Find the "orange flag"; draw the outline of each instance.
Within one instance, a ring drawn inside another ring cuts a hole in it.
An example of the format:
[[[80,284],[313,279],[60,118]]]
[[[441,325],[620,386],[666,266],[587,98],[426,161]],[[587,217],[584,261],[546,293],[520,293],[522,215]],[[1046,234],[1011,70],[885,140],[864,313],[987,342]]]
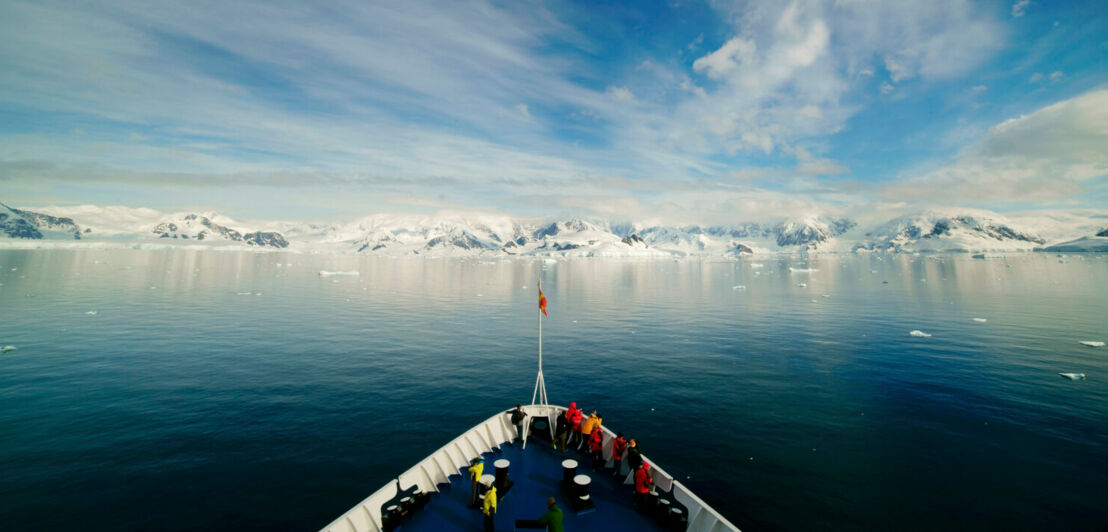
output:
[[[539,308],[542,312],[545,317],[547,314],[546,307],[547,301],[545,296],[539,288]]]

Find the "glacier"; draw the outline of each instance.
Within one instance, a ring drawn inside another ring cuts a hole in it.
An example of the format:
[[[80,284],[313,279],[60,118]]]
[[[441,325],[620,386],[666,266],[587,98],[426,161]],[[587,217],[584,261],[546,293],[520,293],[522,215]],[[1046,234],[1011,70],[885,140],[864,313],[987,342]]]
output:
[[[384,256],[467,257],[534,257],[552,260],[571,258],[671,259],[705,257],[736,261],[773,254],[971,252],[983,257],[1031,251],[1108,251],[1108,211],[1085,210],[1002,214],[978,209],[942,208],[901,215],[883,222],[861,223],[848,217],[784,213],[777,219],[721,225],[669,225],[586,218],[521,218],[488,213],[376,214],[338,222],[266,221],[241,221],[213,212],[164,213],[153,209],[95,205],[16,208],[0,203],[0,249],[105,248],[283,251],[302,253],[365,254]],[[812,273],[817,270],[790,266],[790,273]],[[763,264],[749,261],[751,269]]]

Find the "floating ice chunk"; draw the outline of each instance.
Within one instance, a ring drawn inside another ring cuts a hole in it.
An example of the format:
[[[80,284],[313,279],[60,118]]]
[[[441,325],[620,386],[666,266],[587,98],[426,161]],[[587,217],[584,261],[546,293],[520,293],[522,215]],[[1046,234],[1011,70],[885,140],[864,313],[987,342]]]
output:
[[[811,299],[810,302],[812,303],[816,303],[819,302],[815,299]]]
[[[261,296],[262,294],[262,292],[256,292],[252,295],[257,296]]]
[[[1105,346],[1105,342],[1103,341],[1080,341],[1081,344],[1091,347],[1103,347]]]
[[[322,277],[335,276],[356,276],[360,275],[358,271],[330,271],[322,270],[317,274]]]
[[[7,353],[16,350],[16,347],[11,345],[6,345],[2,347],[0,347],[0,352],[5,353]]]
[[[92,310],[84,312],[87,315],[94,316],[98,314],[98,311]]]
[[[830,294],[822,294],[821,297],[824,298],[829,298],[831,297]]]
[[[795,273],[807,273],[820,271],[816,268],[799,268],[789,267],[790,272]]]
[[[915,337],[921,337],[925,338],[927,337],[931,337],[932,335],[919,330],[913,330],[909,332],[909,335]]]
[[[1087,376],[1083,373],[1058,373],[1062,377],[1071,380],[1085,380]]]
[[[330,281],[334,284],[338,284],[340,281],[336,279],[332,279],[334,280]]]
[[[253,294],[250,292],[236,292],[236,295],[241,296],[248,296]]]
[[[545,258],[543,261],[544,264],[552,265],[557,264],[558,260],[551,258]]]
[[[986,323],[988,320],[985,318],[976,318],[976,317],[972,319],[975,322],[982,323]]]
[[[733,292],[734,291],[745,291],[747,286],[743,285],[736,285],[732,287]]]
[[[761,263],[750,263],[750,267],[753,269],[759,268],[763,268],[765,264]]]
[[[799,282],[798,287],[804,288],[807,287],[807,284],[805,283],[800,283]]]

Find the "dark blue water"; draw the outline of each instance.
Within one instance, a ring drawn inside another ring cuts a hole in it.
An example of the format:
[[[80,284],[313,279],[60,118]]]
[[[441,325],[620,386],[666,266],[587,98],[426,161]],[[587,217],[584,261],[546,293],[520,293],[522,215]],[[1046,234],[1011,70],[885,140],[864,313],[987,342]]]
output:
[[[0,344],[19,348],[0,357],[0,522],[5,529],[314,529],[322,527],[412,464],[493,412],[530,399],[536,363],[536,277],[541,273],[550,304],[544,328],[545,373],[551,401],[600,409],[607,425],[639,439],[646,453],[743,529],[1102,529],[1108,522],[1108,348],[1086,348],[1079,340],[1108,340],[1108,257],[1022,255],[979,261],[966,256],[840,256],[768,259],[741,262],[576,260],[563,262],[394,259],[224,252],[86,251],[0,251]],[[320,277],[318,271],[359,271],[359,276]],[[1058,372],[1086,372],[1086,381],[1062,380]],[[934,335],[928,339],[907,336],[914,328]],[[811,273],[791,272],[789,266],[819,269]]]

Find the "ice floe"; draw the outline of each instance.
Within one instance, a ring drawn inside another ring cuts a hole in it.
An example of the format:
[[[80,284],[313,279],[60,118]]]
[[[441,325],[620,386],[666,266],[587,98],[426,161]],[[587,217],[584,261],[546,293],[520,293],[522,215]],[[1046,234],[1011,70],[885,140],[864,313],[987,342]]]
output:
[[[1081,344],[1091,347],[1103,347],[1105,346],[1105,342],[1103,341],[1080,341]]]
[[[737,291],[745,291],[747,286],[743,285],[736,285],[732,287],[732,290]]]
[[[980,318],[974,317],[976,318],[972,318],[973,321],[979,323],[985,323],[988,321],[987,318]]]
[[[927,337],[931,337],[932,335],[928,333],[926,333],[920,330],[913,330],[908,333],[910,336],[917,337],[921,337],[925,338]]]
[[[11,345],[6,345],[2,347],[0,347],[0,353],[7,353],[16,350],[16,347]]]
[[[800,283],[799,282],[798,287],[805,288],[807,287],[807,284],[805,283]]]
[[[817,272],[820,271],[816,268],[799,268],[789,267],[790,272],[795,273],[806,273]]]
[[[87,315],[94,316],[98,314],[98,311],[92,310],[84,312]]]
[[[1058,373],[1062,377],[1071,380],[1085,380],[1087,376],[1083,373]]]
[[[318,275],[322,277],[335,276],[357,276],[361,274],[357,271],[335,271],[319,270]]]

